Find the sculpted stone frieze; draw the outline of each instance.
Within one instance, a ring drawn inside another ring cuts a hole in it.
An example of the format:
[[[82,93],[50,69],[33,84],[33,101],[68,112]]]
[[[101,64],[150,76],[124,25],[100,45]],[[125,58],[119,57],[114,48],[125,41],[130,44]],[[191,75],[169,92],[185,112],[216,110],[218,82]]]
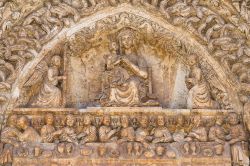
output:
[[[224,159],[220,161],[220,158],[230,159],[232,156],[232,163],[245,165],[249,164],[247,148],[246,132],[240,122],[237,114],[233,112],[220,112],[206,115],[198,112],[167,115],[170,110],[153,115],[149,112],[141,115],[142,108],[134,112],[132,116],[130,111],[121,113],[109,108],[111,112],[98,115],[96,111],[85,110],[89,113],[64,112],[52,112],[50,113],[42,112],[37,116],[31,113],[27,118],[27,113],[19,111],[16,115],[9,116],[8,122],[7,126],[3,129],[1,139],[4,144],[4,148],[1,154],[1,162],[17,165],[24,162],[27,157],[34,159],[26,162],[36,164],[40,159],[46,165],[50,163],[53,157],[57,157],[58,161],[56,163],[60,164],[60,159],[68,159],[79,156],[78,163],[83,163],[82,157],[87,157],[95,161],[96,156],[98,158],[121,160],[125,157],[129,163],[137,159],[146,160],[153,163],[150,159],[172,159],[182,162],[181,158],[212,158],[220,164]],[[231,165],[231,160],[224,164]],[[42,143],[37,144],[38,140]]]
[[[0,6],[0,165],[54,165],[127,165],[204,165],[219,166],[224,165],[249,166],[250,98],[250,49],[249,44],[250,2],[246,0],[97,0],[1,0]]]

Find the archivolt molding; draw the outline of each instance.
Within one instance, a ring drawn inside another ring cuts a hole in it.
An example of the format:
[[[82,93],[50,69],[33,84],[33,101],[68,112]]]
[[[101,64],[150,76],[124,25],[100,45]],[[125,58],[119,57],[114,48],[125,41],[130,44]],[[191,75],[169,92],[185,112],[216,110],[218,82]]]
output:
[[[154,20],[156,26],[154,30],[159,31],[158,27],[163,27],[169,31],[171,36],[177,38],[177,45],[190,53],[198,51],[208,64],[212,66],[218,76],[219,80],[225,88],[245,95],[249,97],[249,59],[250,53],[248,35],[249,31],[247,22],[245,21],[246,17],[241,17],[231,10],[233,8],[226,8],[221,4],[214,3],[214,7],[208,7],[197,0],[191,1],[174,1],[164,0],[159,2],[155,1],[151,4],[145,1],[121,2],[114,1],[108,2],[101,1],[95,4],[85,4],[77,5],[64,2],[54,1],[50,2],[46,2],[43,6],[24,16],[7,28],[3,26],[3,31],[1,37],[1,56],[1,60],[6,72],[2,77],[1,84],[3,91],[1,94],[1,99],[5,104],[6,100],[10,109],[11,109],[15,100],[19,95],[20,88],[37,64],[41,61],[48,51],[59,43],[84,27],[92,25],[97,21],[112,15],[126,11],[135,15],[140,16],[144,19]],[[235,109],[239,109],[238,99],[236,94],[234,99],[231,97],[238,105]],[[189,48],[191,42],[195,47]],[[151,33],[149,28],[146,33]],[[142,30],[148,25],[146,23]],[[133,3],[132,6],[127,3]]]

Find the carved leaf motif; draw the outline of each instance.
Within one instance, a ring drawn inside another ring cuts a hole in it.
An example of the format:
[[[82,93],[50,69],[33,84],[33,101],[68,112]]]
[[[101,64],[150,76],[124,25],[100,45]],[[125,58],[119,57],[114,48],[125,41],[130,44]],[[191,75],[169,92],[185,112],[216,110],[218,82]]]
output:
[[[179,25],[184,23],[185,22],[185,18],[183,17],[178,17],[174,19],[173,22],[174,25]]]

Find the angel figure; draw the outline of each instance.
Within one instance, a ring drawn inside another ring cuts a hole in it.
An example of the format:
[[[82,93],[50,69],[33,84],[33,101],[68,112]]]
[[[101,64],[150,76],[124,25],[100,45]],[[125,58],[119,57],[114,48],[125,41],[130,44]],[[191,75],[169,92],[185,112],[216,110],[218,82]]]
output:
[[[61,65],[61,57],[57,55],[52,57],[51,62],[51,66],[46,69],[48,70],[39,68],[39,66],[30,78],[25,84],[25,86],[31,86],[36,84],[40,82],[43,78],[43,76],[45,77],[37,96],[34,97],[34,100],[31,101],[31,105],[34,107],[60,107],[61,105],[61,101],[62,95],[61,90],[58,86],[59,82],[60,81],[65,79],[65,76],[59,76],[59,69]],[[42,66],[47,67],[45,63],[44,62]]]
[[[186,84],[189,91],[187,102],[187,107],[190,108],[218,108],[219,106],[217,102],[213,100],[211,95],[209,86],[202,74],[202,72],[197,61],[197,56],[195,55],[191,55],[193,56],[190,56],[188,61],[191,69],[189,74],[187,78],[186,79]]]

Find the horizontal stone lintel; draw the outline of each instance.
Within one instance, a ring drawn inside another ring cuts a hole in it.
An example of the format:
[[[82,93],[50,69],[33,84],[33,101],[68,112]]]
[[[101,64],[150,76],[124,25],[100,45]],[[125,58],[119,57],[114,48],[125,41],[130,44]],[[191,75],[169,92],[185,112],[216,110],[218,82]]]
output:
[[[165,114],[170,116],[172,115],[176,115],[180,113],[186,115],[188,115],[192,113],[200,113],[201,115],[208,116],[213,116],[217,114],[217,113],[221,113],[226,114],[230,112],[235,112],[232,110],[212,109],[174,109],[158,107],[89,107],[84,109],[70,108],[18,108],[14,109],[13,113],[15,114],[30,115],[36,115],[48,113],[63,114],[70,114],[68,113],[77,114],[81,114],[88,113],[98,115],[111,114],[115,115],[130,114],[138,114],[142,113],[153,114],[160,114],[158,113]]]

